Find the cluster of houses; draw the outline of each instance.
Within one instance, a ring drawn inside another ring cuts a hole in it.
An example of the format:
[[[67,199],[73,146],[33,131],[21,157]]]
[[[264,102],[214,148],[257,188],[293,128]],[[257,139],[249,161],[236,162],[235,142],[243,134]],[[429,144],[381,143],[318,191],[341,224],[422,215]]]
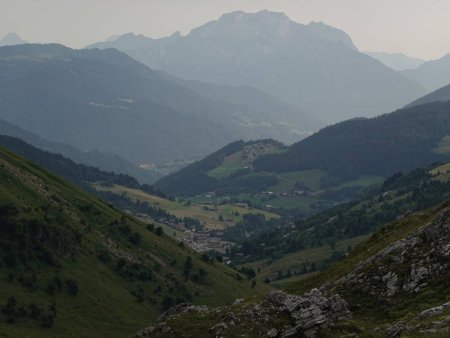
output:
[[[223,232],[215,230],[211,231],[206,230],[202,231],[187,230],[183,222],[176,222],[173,220],[160,219],[159,222],[171,228],[172,229],[180,231],[184,233],[182,241],[185,245],[199,252],[214,251],[224,254],[228,248],[229,249],[233,243],[229,242],[222,241],[221,238]],[[133,214],[130,210],[124,211],[137,217],[143,219],[151,219],[149,215],[142,213],[137,213]]]
[[[290,190],[292,191],[281,192],[263,191],[251,194],[250,196],[253,197],[263,198],[266,199],[270,199],[278,197],[291,197],[295,196],[308,197],[316,197],[320,195],[323,191],[300,190]]]
[[[219,252],[223,254],[231,247],[232,243],[222,241],[220,237],[221,234],[215,231],[213,232],[206,231],[200,232],[188,231],[187,236],[183,238],[183,243],[186,245],[199,252],[214,251]]]

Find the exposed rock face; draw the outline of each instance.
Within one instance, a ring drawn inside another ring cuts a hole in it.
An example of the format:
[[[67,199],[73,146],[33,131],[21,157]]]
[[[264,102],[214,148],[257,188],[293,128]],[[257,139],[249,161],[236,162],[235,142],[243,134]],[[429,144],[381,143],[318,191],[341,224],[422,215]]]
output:
[[[273,327],[261,334],[270,337],[315,337],[320,330],[332,326],[337,320],[349,318],[351,315],[346,302],[336,294],[328,298],[324,297],[319,290],[314,289],[302,296],[291,295],[281,291],[271,291],[267,297],[257,304],[250,306],[233,305],[233,307],[218,308],[209,310],[206,306],[197,306],[182,304],[175,306],[161,316],[156,327],[147,328],[140,331],[135,335],[139,337],[152,337],[160,335],[170,335],[172,331],[169,321],[189,313],[197,313],[215,318],[218,322],[210,327],[207,334],[212,337],[233,337],[233,333],[227,330],[240,326],[243,322],[254,324],[254,328],[270,325],[281,317],[287,318],[288,324],[278,328]]]
[[[307,337],[314,337],[320,329],[328,327],[337,320],[350,317],[350,312],[348,311],[346,302],[336,294],[326,299],[319,290],[314,289],[302,296],[296,296],[287,294],[281,291],[273,291],[266,297],[265,302],[274,307],[280,312],[287,312],[295,321],[295,326],[281,333],[281,337],[297,336],[300,333]]]
[[[159,319],[158,322],[164,322],[175,317],[180,316],[184,314],[191,313],[203,313],[208,312],[208,307],[204,305],[202,306],[197,306],[185,303],[181,303],[183,304],[179,304],[172,307],[167,311],[162,314]]]
[[[361,263],[349,274],[335,284],[339,287],[345,287],[359,288],[362,293],[380,297],[393,296],[402,290],[411,293],[417,293],[429,284],[431,280],[444,275],[450,267],[450,209],[446,209],[431,223],[420,228],[409,236],[392,244]]]
[[[390,326],[386,329],[385,333],[387,337],[398,337],[405,333],[415,333],[419,332],[425,334],[429,334],[441,332],[450,333],[450,317],[445,317],[440,320],[430,321],[425,320],[432,317],[437,317],[443,313],[446,309],[450,307],[450,302],[448,302],[439,306],[431,308],[424,310],[418,314],[413,324],[409,323],[409,324],[404,321],[398,322]]]
[[[439,306],[427,309],[421,312],[416,318],[420,320],[429,317],[435,316],[441,314],[446,308],[450,307],[450,302],[449,302]]]
[[[449,317],[444,318],[444,319],[436,321],[431,324],[429,328],[420,330],[421,333],[434,333],[441,332],[450,333],[450,317]]]
[[[273,338],[278,336],[278,331],[276,329],[272,329],[268,331],[266,335],[270,338]]]

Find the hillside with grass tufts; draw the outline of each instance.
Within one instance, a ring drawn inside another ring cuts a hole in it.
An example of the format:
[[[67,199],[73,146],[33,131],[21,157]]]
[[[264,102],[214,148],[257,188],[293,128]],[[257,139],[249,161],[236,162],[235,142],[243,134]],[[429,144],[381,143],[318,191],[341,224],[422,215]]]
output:
[[[217,262],[204,258],[158,231],[75,187],[58,177],[0,147],[0,291],[1,309],[0,331],[4,337],[58,337],[75,335],[79,337],[120,337],[129,336],[158,317],[162,311],[177,303],[189,301],[197,304],[220,305],[227,304],[240,297],[258,297],[266,291],[258,285],[252,287],[250,282]]]

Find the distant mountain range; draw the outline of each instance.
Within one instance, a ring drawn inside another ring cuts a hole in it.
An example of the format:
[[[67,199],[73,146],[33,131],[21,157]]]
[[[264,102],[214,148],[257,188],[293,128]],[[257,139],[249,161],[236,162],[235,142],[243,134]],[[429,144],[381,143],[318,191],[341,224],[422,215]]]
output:
[[[3,37],[0,41],[0,47],[4,46],[15,45],[24,44],[28,43],[15,33],[9,33]]]
[[[166,73],[162,73],[175,82],[190,89],[203,97],[213,101],[231,104],[238,107],[237,112],[234,117],[241,126],[250,125],[254,128],[258,128],[258,120],[264,121],[259,123],[260,133],[260,138],[270,137],[289,144],[298,141],[299,138],[304,138],[321,127],[326,126],[324,122],[317,119],[298,108],[260,90],[247,86],[240,86],[218,85],[199,81],[189,80],[185,80],[167,75]],[[220,122],[227,124],[229,117],[223,115],[224,119]]]
[[[381,62],[387,66],[395,70],[400,71],[416,68],[426,62],[425,60],[410,57],[404,54],[400,53],[371,52],[363,52],[366,54]]]
[[[430,91],[436,90],[446,85],[450,84],[450,54],[446,54],[446,55],[436,60],[429,61],[424,63],[416,68],[403,71],[402,74]]]
[[[284,141],[293,142],[318,129],[321,123],[300,110],[260,91],[249,88],[235,88],[227,87],[220,90],[211,85],[195,83],[185,84],[162,73],[153,71],[125,54],[113,49],[103,50],[73,50],[57,44],[45,45],[26,45],[0,47],[0,118],[50,141],[70,145],[83,151],[98,151],[109,154],[115,154],[133,163],[156,163],[181,159],[196,159],[236,139],[246,138],[276,137]]]
[[[357,116],[371,116],[396,109],[425,94],[425,89],[370,57],[358,51],[347,34],[342,31],[324,24],[314,22],[304,25],[291,21],[285,14],[266,11],[251,14],[239,11],[223,15],[220,19],[208,23],[191,31],[188,35],[182,36],[178,33],[166,38],[154,39],[139,35],[129,34],[123,35],[115,40],[94,44],[89,48],[117,48],[154,69],[159,69],[181,78],[237,86],[246,85],[263,90],[312,113],[318,118],[328,122],[341,120]]]

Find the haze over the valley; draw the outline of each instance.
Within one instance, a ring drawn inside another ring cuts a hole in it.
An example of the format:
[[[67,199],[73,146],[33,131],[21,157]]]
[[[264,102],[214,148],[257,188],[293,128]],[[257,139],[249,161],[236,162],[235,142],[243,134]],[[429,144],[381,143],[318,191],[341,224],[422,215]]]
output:
[[[450,0],[0,0],[0,332],[2,337],[78,338],[281,337],[373,337],[448,337],[450,323]]]

